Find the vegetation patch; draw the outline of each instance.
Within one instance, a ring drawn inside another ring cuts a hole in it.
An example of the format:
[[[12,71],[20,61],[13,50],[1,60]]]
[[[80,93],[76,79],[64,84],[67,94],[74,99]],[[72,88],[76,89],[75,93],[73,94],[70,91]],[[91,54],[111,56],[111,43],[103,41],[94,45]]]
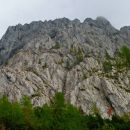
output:
[[[114,56],[113,58],[111,57],[110,56],[107,52],[106,54],[106,58],[104,62],[103,63],[103,70],[105,73],[109,73],[112,72],[113,67],[114,68],[116,72],[128,72],[126,71],[130,70],[130,50],[127,46],[123,46],[121,49],[116,51]]]
[[[76,58],[75,64],[78,64],[84,60],[84,54],[83,49],[79,47],[77,48],[72,45],[70,49],[70,53]]]
[[[53,45],[52,49],[60,49],[60,43],[58,42],[56,42],[54,46]]]
[[[40,107],[33,107],[29,97],[24,96],[20,103],[16,102],[10,102],[7,97],[4,96],[4,97],[0,99],[0,130],[130,130],[130,114],[128,113],[121,117],[114,115],[111,120],[107,119],[102,119],[99,113],[99,109],[97,108],[95,104],[92,108],[92,115],[85,115],[81,110],[76,108],[69,103],[65,102],[63,93],[56,93],[52,101],[49,105],[46,104]],[[111,116],[112,110],[110,107],[107,112],[109,116]]]

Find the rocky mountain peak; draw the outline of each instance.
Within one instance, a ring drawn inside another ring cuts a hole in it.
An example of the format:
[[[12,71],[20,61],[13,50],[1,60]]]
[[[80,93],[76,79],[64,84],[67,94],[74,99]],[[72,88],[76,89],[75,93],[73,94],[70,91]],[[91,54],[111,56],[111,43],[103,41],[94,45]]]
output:
[[[100,17],[102,16],[96,18],[96,22],[100,25],[104,26],[108,26],[109,25],[110,26],[111,25],[109,21],[104,17]]]
[[[64,18],[54,20],[44,21],[36,21],[28,24],[12,26],[8,28],[5,34],[0,41],[0,91],[1,95],[7,95],[10,100],[20,100],[23,95],[27,95],[31,98],[34,105],[41,105],[45,103],[48,103],[56,92],[59,91],[64,93],[66,99],[74,105],[81,108],[85,113],[90,113],[92,107],[96,102],[96,106],[100,109],[100,111],[103,117],[107,117],[107,108],[112,107],[114,113],[121,115],[121,114],[129,111],[130,107],[130,95],[128,91],[129,89],[129,74],[116,72],[113,70],[111,77],[104,74],[103,69],[103,61],[104,61],[106,52],[112,56],[114,55],[115,51],[123,46],[123,45],[130,46],[130,42],[129,27],[125,27],[120,30],[115,29],[108,20],[102,17],[99,17],[95,20],[88,18],[83,21],[85,22],[81,22],[77,19],[71,20]],[[111,78],[115,76],[117,78]]]
[[[98,26],[111,26],[110,22],[105,18],[103,17],[97,17],[96,20],[94,20],[91,18],[87,18],[83,21],[85,22],[83,23],[94,24]]]

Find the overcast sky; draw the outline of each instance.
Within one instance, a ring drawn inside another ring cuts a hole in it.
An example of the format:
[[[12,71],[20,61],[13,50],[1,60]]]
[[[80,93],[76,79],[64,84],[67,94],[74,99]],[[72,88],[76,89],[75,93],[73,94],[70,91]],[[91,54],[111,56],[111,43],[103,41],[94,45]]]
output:
[[[4,34],[8,26],[15,25],[19,23],[29,23],[32,21],[43,20],[41,21],[52,19],[66,17],[72,19],[79,18],[82,22],[85,18],[90,17],[94,19],[98,16],[103,16],[109,20],[112,24],[114,26],[119,29],[122,26],[126,25],[130,25],[130,0],[0,0],[0,37]]]

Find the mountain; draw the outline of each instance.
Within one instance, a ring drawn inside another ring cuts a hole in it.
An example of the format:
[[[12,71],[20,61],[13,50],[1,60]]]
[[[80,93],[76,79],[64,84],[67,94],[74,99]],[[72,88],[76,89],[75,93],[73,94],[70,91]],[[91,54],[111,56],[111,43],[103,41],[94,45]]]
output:
[[[5,34],[0,41],[0,91],[1,95],[7,95],[11,101],[19,100],[25,95],[31,97],[33,105],[38,106],[50,102],[52,98],[57,91],[63,92],[67,101],[71,102],[74,105],[81,109],[86,113],[91,113],[92,108],[95,104],[100,110],[101,115],[104,117],[108,117],[108,109],[112,107],[113,113],[120,115],[129,112],[130,108],[130,94],[128,90],[130,90],[130,74],[129,70],[128,73],[124,72],[119,73],[113,71],[111,77],[104,74],[103,69],[103,62],[105,58],[106,51],[112,58],[117,49],[119,49],[125,45],[130,47],[130,26],[123,27],[119,30],[115,29],[108,20],[103,17],[97,17],[96,21],[90,18],[85,19],[84,22],[80,22],[78,19],[72,20],[65,18],[47,21],[41,22],[43,21],[34,22],[27,24],[23,25],[19,24],[15,26],[10,26],[7,30]]]

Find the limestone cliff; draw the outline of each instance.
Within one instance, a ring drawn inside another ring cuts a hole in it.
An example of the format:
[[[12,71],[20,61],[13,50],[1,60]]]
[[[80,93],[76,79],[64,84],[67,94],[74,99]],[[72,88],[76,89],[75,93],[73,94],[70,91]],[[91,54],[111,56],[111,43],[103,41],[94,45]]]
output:
[[[64,92],[66,99],[76,106],[80,108],[86,113],[91,113],[91,110],[94,104],[99,108],[101,113],[104,118],[108,116],[107,112],[110,107],[112,108],[113,112],[120,115],[130,110],[130,94],[128,90],[130,89],[130,73],[123,72],[119,73],[117,72],[113,72],[111,77],[104,74],[102,65],[104,58],[105,52],[107,51],[109,55],[113,56],[114,52],[118,49],[124,45],[130,46],[130,27],[124,27],[119,30],[115,29],[110,23],[109,21],[102,17],[99,17],[95,20],[89,18],[85,19],[83,23],[76,19],[72,21],[66,18],[58,19],[53,21],[49,21],[41,22],[43,21],[33,22],[29,24],[13,26],[8,28],[5,34],[0,41],[0,65],[1,63],[0,72],[0,94],[8,96],[10,100],[20,100],[23,95],[27,95],[30,96],[34,105],[41,105],[49,102],[54,94],[58,91]]]

